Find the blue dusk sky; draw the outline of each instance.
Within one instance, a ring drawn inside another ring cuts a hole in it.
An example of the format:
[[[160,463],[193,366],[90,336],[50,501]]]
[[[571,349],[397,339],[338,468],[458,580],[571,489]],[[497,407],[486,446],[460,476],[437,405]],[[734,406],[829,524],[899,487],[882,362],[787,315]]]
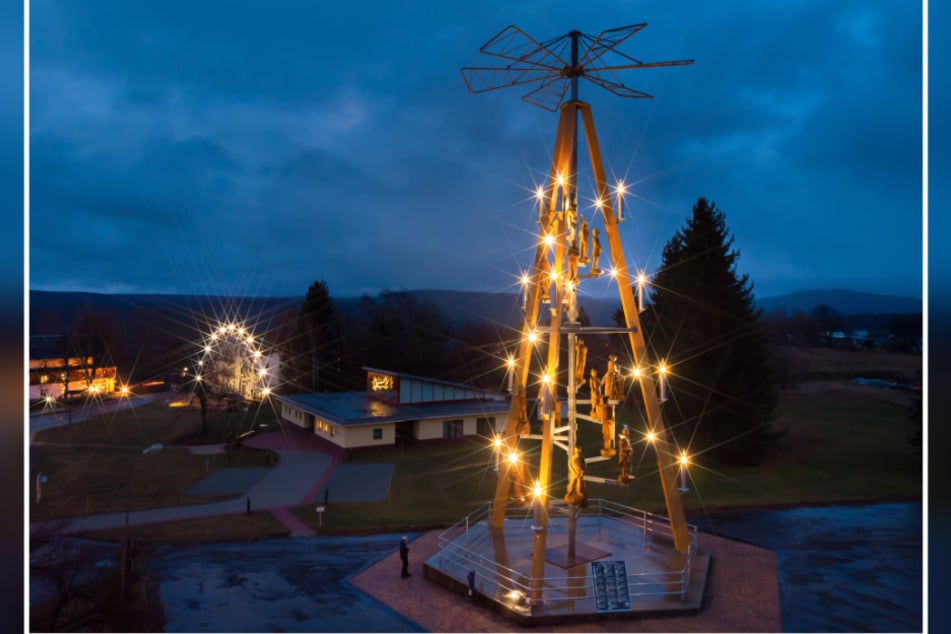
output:
[[[922,8],[918,2],[815,1],[773,2],[604,1],[482,2],[127,2],[34,0],[30,5],[30,138],[29,288],[44,290],[285,296],[303,295],[313,280],[324,279],[335,297],[402,289],[515,290],[516,277],[531,263],[537,226],[532,192],[548,171],[558,115],[522,102],[525,86],[471,95],[459,67],[501,64],[478,49],[510,23],[543,42],[576,29],[588,34],[645,21],[649,25],[619,48],[642,62],[693,58],[693,66],[630,70],[619,78],[654,99],[623,99],[583,81],[579,98],[591,104],[609,176],[631,187],[621,234],[629,266],[655,270],[665,242],[683,225],[697,197],[706,196],[723,210],[740,254],[739,271],[749,275],[760,298],[804,289],[841,288],[904,296],[922,296]],[[591,172],[585,160],[579,172],[583,209],[591,203]]]

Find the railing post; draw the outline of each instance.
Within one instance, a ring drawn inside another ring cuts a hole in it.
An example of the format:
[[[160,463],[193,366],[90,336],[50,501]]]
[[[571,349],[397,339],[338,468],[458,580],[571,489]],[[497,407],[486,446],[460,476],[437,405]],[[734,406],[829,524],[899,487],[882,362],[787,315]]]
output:
[[[646,549],[647,522],[647,515],[645,511],[641,511],[642,513],[642,554]]]

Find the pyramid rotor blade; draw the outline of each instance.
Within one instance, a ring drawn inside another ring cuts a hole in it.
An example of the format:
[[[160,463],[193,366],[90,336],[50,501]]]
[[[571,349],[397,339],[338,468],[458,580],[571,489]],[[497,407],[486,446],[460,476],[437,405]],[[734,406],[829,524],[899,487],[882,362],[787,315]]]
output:
[[[554,77],[541,84],[533,90],[523,96],[522,99],[528,103],[552,112],[555,112],[563,101],[571,82],[567,77]]]
[[[694,63],[694,59],[687,59],[683,60],[676,60],[660,62],[639,62],[634,64],[630,64],[614,66],[610,66],[594,67],[585,69],[585,74],[604,72],[612,72],[622,70],[629,70],[643,68],[649,68],[691,65]]]
[[[492,67],[465,67],[460,70],[464,80],[471,93],[480,93],[516,85],[528,84],[544,80],[553,76],[557,77],[561,74],[533,67],[508,67],[504,68]]]
[[[605,78],[586,74],[583,78],[601,87],[618,96],[625,98],[641,98],[652,99],[653,96],[645,92],[631,88],[619,82],[610,81]]]
[[[583,66],[591,63],[606,53],[613,50],[622,43],[647,26],[647,22],[628,26],[602,31],[588,48],[578,63]]]
[[[484,54],[516,62],[535,65],[554,70],[559,70],[569,64],[545,45],[539,42],[514,25],[509,25],[479,49]]]

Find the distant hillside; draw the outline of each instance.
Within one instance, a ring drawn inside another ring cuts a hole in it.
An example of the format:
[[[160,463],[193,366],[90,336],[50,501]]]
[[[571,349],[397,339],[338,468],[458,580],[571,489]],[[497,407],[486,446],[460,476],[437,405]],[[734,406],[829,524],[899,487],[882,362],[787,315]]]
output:
[[[876,294],[842,289],[805,290],[784,295],[756,299],[758,304],[766,314],[779,310],[784,310],[788,313],[798,310],[807,313],[817,305],[823,304],[834,309],[843,316],[851,315],[899,314],[920,313],[923,309],[923,304],[920,298]]]
[[[303,298],[238,298],[211,296],[151,294],[101,294],[97,293],[38,291],[30,291],[29,321],[31,332],[38,334],[55,334],[74,328],[77,320],[90,313],[97,314],[109,313],[127,318],[130,322],[148,322],[157,317],[173,316],[179,321],[222,319],[230,317],[243,319],[248,315],[257,315],[262,322],[283,310],[297,307]]]
[[[296,318],[304,298],[242,298],[169,295],[70,293],[35,291],[30,292],[29,321],[31,334],[97,334],[105,345],[111,359],[126,376],[151,377],[177,367],[194,352],[201,337],[219,320],[236,320],[249,325],[255,333],[271,339],[271,345],[290,340],[296,331]],[[470,336],[483,337],[479,345],[491,344],[493,330],[478,327],[487,322],[495,325],[498,333],[521,326],[521,294],[431,290],[406,292],[418,305],[431,307],[443,316],[446,334],[468,332]],[[479,360],[461,359],[458,352],[431,350],[432,362],[428,366],[418,359],[403,360],[401,343],[379,336],[373,320],[378,317],[377,308],[365,306],[363,297],[333,298],[347,333],[360,353],[346,357],[351,365],[345,378],[359,375],[359,365],[418,363],[420,369],[451,359],[452,366],[434,370],[440,372],[465,371],[479,377],[487,370],[477,367]],[[779,309],[789,315],[797,309],[807,313],[821,303],[836,309],[845,319],[854,316],[854,327],[893,327],[895,315],[921,312],[921,300],[847,291],[809,291],[759,300],[767,315]],[[612,317],[621,304],[614,296],[600,299],[582,297],[580,303],[594,325],[613,326]],[[427,313],[413,312],[411,306],[403,309],[410,320]],[[426,347],[419,340],[415,342],[416,351]],[[428,327],[443,333],[441,325]]]
[[[129,324],[143,324],[158,318],[172,316],[176,322],[207,320],[232,316],[242,319],[254,314],[259,329],[266,330],[272,318],[284,311],[297,310],[304,298],[238,298],[183,295],[108,294],[30,291],[30,331],[37,334],[55,334],[75,328],[77,320],[90,313],[106,313],[124,318]],[[843,315],[906,314],[922,312],[922,299],[833,289],[802,291],[784,295],[756,299],[765,314],[781,309],[789,313],[798,310],[805,312],[820,304],[830,306]],[[420,303],[429,303],[445,315],[448,320],[458,325],[487,320],[498,324],[517,326],[522,320],[520,294],[440,290],[406,291]],[[581,297],[580,303],[594,324],[612,325],[612,315],[620,306],[619,299],[612,297],[600,298]],[[361,296],[333,298],[338,310],[344,316],[356,315],[362,300]]]
[[[514,327],[520,325],[523,318],[521,306],[522,294],[440,290],[407,291],[418,303],[429,303],[442,313],[452,322],[458,325],[468,323],[485,321]],[[613,324],[612,316],[616,310],[620,308],[620,300],[616,298],[599,299],[581,297],[580,304],[595,324],[607,325]],[[335,304],[340,312],[346,314],[357,309],[362,298],[335,298]]]
[[[844,316],[853,315],[901,314],[918,313],[922,311],[922,300],[917,298],[883,295],[847,290],[830,289],[803,291],[773,297],[757,298],[757,304],[766,313],[783,310],[789,313],[799,310],[807,313],[817,305],[824,304],[833,308]],[[417,301],[431,303],[452,321],[457,324],[484,320],[515,326],[519,324],[522,318],[520,294],[439,290],[408,291]],[[620,299],[615,297],[595,298],[581,296],[580,303],[595,325],[613,325],[612,316],[620,307]],[[345,313],[359,305],[360,298],[335,298],[338,309]]]

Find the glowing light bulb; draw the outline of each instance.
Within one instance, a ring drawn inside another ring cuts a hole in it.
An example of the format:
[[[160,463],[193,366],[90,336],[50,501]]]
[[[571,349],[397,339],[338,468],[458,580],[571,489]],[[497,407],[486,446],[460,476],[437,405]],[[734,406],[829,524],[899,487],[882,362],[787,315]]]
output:
[[[557,182],[559,186],[563,186],[565,181],[563,175],[559,174],[557,177]]]
[[[647,276],[642,272],[637,275],[638,292],[637,301],[638,307],[638,311],[641,312],[644,310],[644,289],[647,283]]]
[[[210,353],[211,351],[211,347],[210,345],[206,345],[204,348],[204,352],[206,353]]]
[[[661,375],[665,375],[667,373],[668,369],[665,363],[661,362],[659,365],[658,370]]]
[[[501,437],[497,436],[493,439],[493,444],[496,450],[500,450],[502,443]]]
[[[510,368],[514,368],[515,364],[515,360],[513,356],[509,355],[506,362],[508,367]]]
[[[536,482],[533,488],[533,494],[535,498],[540,498],[543,494],[543,490],[540,484]]]
[[[554,236],[550,234],[546,234],[543,239],[544,244],[549,247],[553,245],[555,242],[555,238]]]
[[[522,286],[526,286],[530,283],[530,279],[527,273],[523,273],[520,279]]]
[[[626,188],[623,182],[624,181],[618,181],[616,188],[617,193],[622,196],[626,193]]]
[[[618,274],[618,272],[616,268],[612,267],[608,272],[609,274],[612,278],[616,278]]]
[[[544,199],[544,189],[542,186],[538,186],[536,190],[536,198],[540,201]]]
[[[264,387],[262,390],[262,394],[265,396],[269,396],[271,392],[271,389],[268,387]]]
[[[636,367],[633,367],[631,373],[633,378],[638,378],[641,376],[641,372],[640,368]]]
[[[599,209],[603,208],[603,201],[600,197],[596,199],[595,204],[598,208]]]
[[[680,460],[680,464],[685,467],[688,463],[688,458],[685,452],[685,451],[681,453]]]
[[[546,385],[550,384],[552,380],[550,374],[546,373],[544,374],[543,374],[541,378],[541,382]]]
[[[537,341],[538,336],[536,332],[532,331],[528,334],[528,338],[529,342],[534,343]]]
[[[518,456],[517,452],[513,451],[509,453],[508,458],[509,463],[513,465],[517,464],[518,460]]]
[[[653,431],[649,431],[646,437],[648,441],[649,442],[653,443],[655,441],[656,437],[655,433]]]

